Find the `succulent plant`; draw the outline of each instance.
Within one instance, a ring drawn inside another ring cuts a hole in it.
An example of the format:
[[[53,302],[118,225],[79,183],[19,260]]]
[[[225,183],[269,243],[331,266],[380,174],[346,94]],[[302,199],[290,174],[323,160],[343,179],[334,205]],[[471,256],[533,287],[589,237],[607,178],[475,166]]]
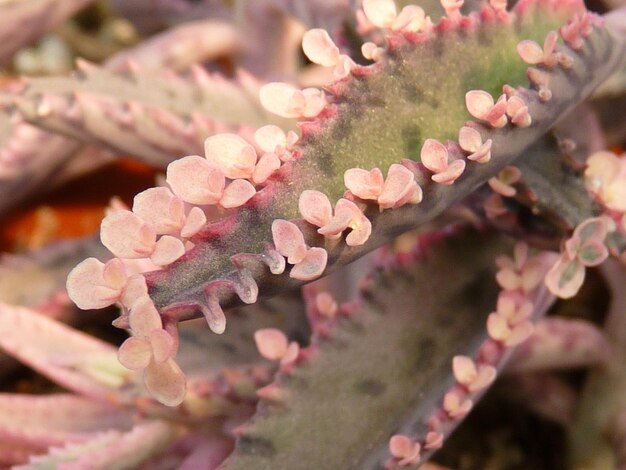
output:
[[[100,241],[77,242],[6,263],[29,272],[40,268],[47,283],[38,301],[21,301],[19,269],[0,303],[0,348],[74,393],[42,397],[0,396],[7,408],[42,410],[31,420],[6,416],[0,428],[16,439],[15,454],[0,450],[7,464],[25,463],[22,468],[148,468],[369,469],[428,466],[443,453],[452,434],[500,375],[514,385],[518,397],[534,411],[560,423],[570,432],[572,469],[624,465],[624,322],[623,284],[626,277],[626,160],[620,117],[601,124],[600,100],[622,98],[626,89],[626,12],[623,7],[599,16],[576,0],[520,0],[510,9],[500,0],[466,6],[460,1],[442,0],[437,16],[408,1],[304,2],[236,2],[232,10],[222,2],[155,2],[155,20],[180,24],[98,65],[79,60],[74,75],[10,80],[0,92],[0,192],[8,194],[0,210],[12,209],[46,179],[58,184],[122,153],[166,171],[155,186],[137,194],[129,206],[116,199],[108,208],[100,228]],[[55,308],[70,309],[61,297],[65,292],[81,310],[119,308],[114,326],[128,332],[118,349],[42,316]],[[589,270],[601,273],[611,300],[604,328],[587,320],[545,316],[558,299],[571,299],[581,292]],[[552,373],[553,369],[592,368],[588,382],[576,392]],[[229,76],[215,70],[222,56],[242,67]],[[45,438],[39,421],[56,409],[53,432]],[[146,32],[157,27],[129,10],[122,10]],[[69,273],[68,260],[86,255]],[[66,409],[82,413],[69,422]],[[300,44],[309,64],[300,65]],[[204,317],[212,333],[198,328]]]

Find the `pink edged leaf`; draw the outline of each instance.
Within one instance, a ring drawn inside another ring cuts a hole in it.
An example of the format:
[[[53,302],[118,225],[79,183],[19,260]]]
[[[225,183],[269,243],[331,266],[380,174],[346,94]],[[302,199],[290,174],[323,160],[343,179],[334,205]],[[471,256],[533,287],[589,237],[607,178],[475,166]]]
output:
[[[506,116],[505,116],[507,104],[507,98],[505,94],[502,94],[492,108],[488,111],[484,117],[485,120],[489,122],[492,126],[497,128],[504,127],[507,122]]]
[[[350,246],[359,246],[364,244],[370,237],[372,229],[371,223],[358,206],[352,201],[342,198],[336,204],[335,210],[336,214],[351,213],[350,220],[348,227],[352,229],[346,238],[346,244]]]
[[[406,5],[400,12],[391,25],[391,29],[395,31],[417,32],[421,30],[425,21],[425,11],[420,7],[416,5]]]
[[[323,193],[313,190],[306,190],[301,193],[298,204],[300,213],[306,221],[318,227],[323,227],[331,221],[333,214],[331,203],[327,196]]]
[[[305,257],[307,253],[307,249],[302,232],[294,223],[281,219],[273,220],[271,231],[272,230],[273,241],[277,251],[288,260],[289,264],[295,264],[301,262]]]
[[[142,337],[130,337],[123,342],[118,351],[118,359],[123,366],[134,371],[139,371],[145,369],[149,364],[152,357],[152,347],[149,341]]]
[[[265,182],[275,171],[279,169],[281,165],[281,161],[279,157],[274,153],[264,153],[259,160],[254,170],[252,177],[252,181],[256,184],[261,184]]]
[[[140,218],[136,215],[129,211],[116,211],[108,214],[103,220],[101,224],[101,240],[104,246],[108,248],[115,256],[122,258],[128,258],[132,259],[137,258],[149,257],[154,249],[156,241],[156,232]]]
[[[325,236],[334,236],[341,233],[351,225],[355,216],[354,208],[350,205],[342,201],[348,201],[342,198],[336,205],[333,218],[325,225],[318,229],[318,233]]]
[[[383,189],[384,177],[379,168],[375,168],[369,171],[359,168],[347,169],[344,175],[344,184],[352,194],[361,199],[366,200],[376,200],[380,195]]]
[[[28,464],[12,467],[16,470],[40,470],[44,469],[69,470],[77,470],[82,469],[99,470],[119,468],[136,468],[148,458],[161,452],[176,438],[176,430],[172,425],[164,421],[151,420],[142,424],[138,424],[128,432],[112,431],[103,432],[80,442],[66,444],[62,447],[52,447],[47,454],[31,457]]]
[[[465,94],[465,100],[467,109],[472,116],[482,121],[492,108],[494,105],[494,99],[488,92],[480,90],[471,90]]]
[[[266,153],[271,153],[275,152],[277,147],[285,148],[288,144],[287,140],[287,136],[281,128],[275,125],[267,125],[261,127],[255,131],[254,136],[255,142],[262,151]]]
[[[225,184],[225,177],[223,172],[216,167],[211,165],[206,159],[198,156],[189,156],[176,160],[168,165],[166,181],[170,186],[175,194],[186,202],[193,204],[211,205],[217,203],[222,196]]]
[[[151,395],[161,403],[167,406],[177,406],[181,404],[184,399],[186,392],[186,380],[182,371],[172,358],[162,363],[158,364],[154,361],[149,364],[144,373],[144,381],[147,388]]]
[[[127,380],[128,372],[118,364],[116,349],[111,345],[80,332],[28,309],[0,303],[0,346],[6,353],[59,384],[75,392],[103,400],[122,399],[117,388]]]
[[[140,218],[154,229],[157,234],[177,234],[180,230],[184,223],[185,218],[184,209],[184,202],[173,194],[168,188],[162,187],[154,187],[146,190],[136,195],[134,199],[132,211]]]
[[[160,364],[171,358],[175,355],[177,347],[176,342],[172,336],[168,332],[163,329],[155,330],[150,333],[149,340],[152,350],[152,357],[157,364]]]
[[[313,29],[306,32],[303,37],[302,44],[302,48],[306,56],[313,62],[320,65],[329,67],[334,66],[339,62],[340,51],[335,44],[326,31],[322,29]]]
[[[308,250],[304,259],[298,263],[294,265],[290,272],[290,277],[300,280],[307,281],[314,280],[321,276],[326,267],[328,255],[327,251],[324,248],[314,247]]]
[[[227,186],[222,197],[219,202],[220,205],[225,208],[234,208],[242,206],[256,194],[256,190],[252,184],[248,181],[243,179],[236,179]]]
[[[168,235],[164,235],[156,243],[154,251],[150,257],[150,259],[156,266],[165,266],[172,263],[185,254],[185,248],[183,242],[178,238]]]
[[[390,26],[396,17],[397,13],[395,2],[392,0],[363,0],[363,10],[368,20],[375,26],[382,28],[386,28]]]
[[[544,59],[544,52],[539,44],[534,41],[530,40],[524,40],[517,44],[517,51],[520,56],[525,63],[532,65],[540,64]]]
[[[585,274],[585,267],[576,259],[571,260],[563,254],[546,275],[545,280],[545,284],[553,295],[562,298],[571,298],[576,294],[584,282]]]
[[[121,261],[117,259],[110,260],[105,264],[94,258],[88,258],[80,263],[69,273],[66,285],[69,297],[80,308],[86,310],[103,308],[113,304],[119,300],[122,294],[123,282],[125,282],[125,273]]]
[[[150,297],[144,296],[135,302],[132,306],[129,315],[130,328],[135,335],[144,337],[148,337],[152,331],[163,329],[163,324],[160,316]]]
[[[520,127],[528,127],[531,125],[532,121],[528,108],[525,102],[518,96],[513,96],[507,101],[506,110],[506,114],[511,118],[511,122],[516,125]]]
[[[479,163],[488,163],[491,159],[491,154],[492,140],[488,139],[481,147],[477,152],[472,154],[467,157],[470,160],[475,161]]]
[[[220,169],[228,179],[247,178],[252,176],[257,160],[257,154],[254,148],[242,138],[235,134],[226,133],[211,136],[206,139],[204,145],[206,158],[210,164]]]
[[[184,225],[181,230],[180,235],[184,238],[189,238],[193,236],[200,231],[203,226],[207,223],[207,219],[205,213],[201,208],[197,207],[192,207],[187,216]]]
[[[9,434],[12,445],[21,444],[46,448],[52,445],[58,445],[68,441],[83,440],[91,434],[113,428],[122,429],[130,429],[133,423],[133,418],[127,411],[109,404],[70,394],[29,395],[25,394],[8,394],[2,393],[0,397],[0,434],[6,438]]]
[[[441,184],[448,185],[452,184],[461,176],[465,169],[466,164],[464,160],[459,159],[451,162],[445,170],[439,173],[432,175],[431,178],[434,182]]]
[[[448,165],[448,152],[445,146],[435,139],[426,139],[421,150],[420,156],[422,164],[429,170],[432,172],[437,173],[444,171]]]
[[[594,217],[586,220],[582,223],[578,225],[574,231],[572,238],[579,238],[584,245],[587,241],[602,242],[606,236],[607,232],[607,224],[605,219],[601,217]]]
[[[288,340],[285,334],[281,330],[274,328],[258,329],[254,334],[255,343],[260,354],[265,358],[271,360],[280,360],[286,355],[288,347]]]
[[[378,203],[381,208],[385,209],[398,207],[408,202],[417,203],[421,201],[422,197],[422,191],[415,181],[414,174],[408,169],[402,165],[398,164],[392,164],[389,169],[387,177],[383,186],[383,189],[378,199]]]

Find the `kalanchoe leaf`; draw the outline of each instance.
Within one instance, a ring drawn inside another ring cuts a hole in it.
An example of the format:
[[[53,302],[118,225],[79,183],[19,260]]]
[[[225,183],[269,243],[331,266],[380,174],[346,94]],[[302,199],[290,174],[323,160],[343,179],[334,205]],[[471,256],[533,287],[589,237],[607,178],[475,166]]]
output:
[[[413,431],[420,433],[444,392],[454,383],[451,366],[453,357],[462,353],[471,354],[485,338],[484,319],[496,300],[492,256],[508,244],[501,239],[487,234],[466,233],[458,238],[423,240],[421,254],[381,269],[368,277],[357,309],[340,310],[323,333],[314,336],[312,345],[288,372],[281,373],[275,384],[277,400],[263,400],[255,418],[243,430],[234,453],[223,465],[224,469],[253,468],[376,468],[384,462],[388,439],[410,420]],[[449,266],[453,266],[454,276],[450,276]]]
[[[91,0],[6,0],[0,3],[0,63],[7,61],[21,47],[27,45],[42,36],[81,8],[90,3]]]
[[[525,82],[525,65],[517,56],[515,45],[523,38],[541,38],[578,10],[570,4],[548,11],[533,2],[519,3],[510,21],[519,22],[519,28],[497,21],[476,25],[464,31],[435,29],[432,36],[416,44],[410,42],[412,36],[394,35],[384,60],[332,86],[334,100],[317,119],[302,124],[303,136],[294,149],[302,157],[284,165],[265,187],[240,210],[213,225],[209,225],[194,238],[195,247],[177,262],[147,276],[151,296],[162,313],[177,319],[196,317],[206,302],[205,293],[211,291],[211,303],[217,300],[225,305],[235,300],[235,292],[215,289],[216,283],[230,282],[237,277],[229,258],[238,253],[256,253],[259,260],[246,266],[259,285],[261,295],[298,285],[286,272],[281,276],[270,276],[263,263],[271,240],[271,224],[276,219],[287,220],[299,217],[298,204],[300,194],[306,189],[321,191],[333,202],[345,194],[344,173],[351,168],[383,170],[406,157],[418,158],[424,139],[456,138],[467,117],[464,96],[468,89],[479,86],[495,96],[506,81],[514,86]],[[423,181],[426,175],[419,164],[404,161],[405,166],[414,172],[423,188],[423,200],[417,204],[409,203],[399,209],[381,211],[373,203],[366,207],[365,214],[372,223],[372,232],[365,244],[348,248],[342,240],[326,243],[307,222],[299,225],[308,246],[324,248],[329,252],[327,272],[360,256],[405,230],[422,224],[496,174],[550,127],[565,112],[570,109],[615,67],[619,66],[624,56],[617,53],[625,45],[622,37],[600,26],[594,26],[593,33],[584,42],[583,50],[571,52],[575,60],[567,70],[556,67],[545,72],[554,91],[548,107],[546,103],[545,82],[533,84],[539,91],[523,89],[515,91],[525,102],[533,119],[531,127],[521,127],[510,123],[500,131],[473,123],[485,142],[491,140],[491,161],[487,164],[468,164],[460,178],[450,186]],[[435,107],[423,100],[406,98],[407,89],[414,90],[417,83],[422,91],[436,88],[447,101]],[[447,150],[462,157],[463,149],[450,142]],[[453,69],[462,82],[445,80]],[[480,51],[480,64],[465,59]],[[422,122],[424,127],[406,126],[407,122]],[[363,112],[373,107],[376,112]]]

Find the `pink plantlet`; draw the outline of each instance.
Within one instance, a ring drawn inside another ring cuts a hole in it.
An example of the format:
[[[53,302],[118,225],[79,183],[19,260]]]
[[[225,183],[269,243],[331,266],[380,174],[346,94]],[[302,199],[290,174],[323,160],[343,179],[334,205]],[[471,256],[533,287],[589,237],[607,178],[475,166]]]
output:
[[[461,419],[467,415],[473,406],[472,400],[465,397],[465,394],[459,390],[451,390],[444,395],[443,404],[443,408],[450,418],[455,419]]]
[[[435,431],[429,431],[426,436],[424,446],[425,449],[438,449],[443,446],[444,436],[442,433]]]
[[[398,164],[392,164],[388,171],[387,177],[383,185],[382,191],[377,200],[378,204],[381,209],[398,208],[406,204],[417,204],[421,202],[423,197],[423,193],[422,189],[415,180],[415,175],[409,169],[402,165]]]
[[[285,334],[280,330],[273,328],[258,329],[254,335],[255,342],[260,354],[265,358],[274,361],[280,360],[282,364],[288,364],[293,362],[297,359],[300,349],[298,343],[294,342],[289,343]]]
[[[185,246],[181,240],[172,236],[166,235],[161,237],[160,237],[156,244],[153,252],[150,257],[151,261],[158,266],[165,266],[172,263],[185,254]]]
[[[280,127],[273,125],[267,125],[257,129],[254,134],[254,139],[259,148],[265,153],[273,153],[280,158],[281,161],[289,161],[293,160],[290,150],[299,139],[298,135],[292,131],[285,133]]]
[[[185,222],[185,209],[183,200],[173,194],[168,188],[162,187],[157,187],[148,189],[136,195],[134,199],[132,211],[154,229],[157,234],[162,234],[175,235],[179,233]]]
[[[211,165],[221,170],[226,178],[232,179],[243,178],[250,178],[254,170],[257,160],[257,153],[253,146],[248,143],[238,135],[225,133],[226,134],[217,134],[207,138],[204,144],[206,158]]]
[[[290,277],[304,281],[310,281],[316,279],[321,276],[326,267],[328,258],[328,254],[325,249],[318,247],[314,247],[308,249],[303,260],[295,264],[290,272]]]
[[[121,364],[130,369],[137,371],[144,370],[144,381],[147,387],[156,399],[169,406],[175,406],[181,403],[185,394],[185,378],[181,371],[172,359],[176,353],[177,342],[169,333],[164,330],[161,318],[149,297],[145,296],[136,301],[130,309],[129,318],[130,326],[133,336],[127,339],[120,347],[118,355]]]
[[[561,256],[546,275],[545,284],[553,294],[561,298],[571,298],[576,294],[584,282],[585,274],[585,267],[592,267],[601,264],[608,256],[608,250],[604,242],[608,229],[606,219],[599,217],[589,219],[577,226],[571,238],[566,242]]]
[[[118,211],[110,214],[105,217],[101,224],[101,240],[104,246],[110,250],[116,256],[122,258],[142,258],[149,257],[154,251],[156,243],[156,233],[154,229],[147,224],[135,214],[129,211]]]
[[[398,460],[397,464],[401,466],[416,465],[420,460],[421,447],[419,443],[412,440],[407,436],[396,434],[389,439],[389,451],[392,456]]]
[[[236,179],[228,184],[225,189],[223,194],[219,202],[219,205],[225,208],[236,208],[242,206],[256,194],[256,190],[250,182],[244,179]]]
[[[504,290],[500,294],[497,302],[496,313],[507,320],[510,325],[516,325],[529,319],[533,311],[533,306],[532,302],[522,295],[517,292]]]
[[[333,215],[333,211],[331,203],[327,196],[323,193],[313,190],[304,190],[300,196],[299,201],[299,210],[304,219],[308,222],[318,227],[323,227],[331,222]]]
[[[329,318],[335,317],[338,311],[338,305],[335,299],[327,292],[321,292],[316,295],[315,300],[315,305],[320,315]]]
[[[561,27],[559,31],[563,39],[572,49],[576,50],[580,50],[583,45],[583,36],[581,33],[581,23],[578,16],[577,16],[572,19],[565,25]]]
[[[272,231],[273,241],[277,251],[283,256],[286,257],[289,264],[295,264],[301,262],[305,258],[307,251],[307,247],[302,233],[298,227],[293,223],[282,219],[278,219],[273,221],[271,229]]]
[[[327,236],[337,235],[349,228],[353,230],[346,236],[346,243],[350,246],[358,246],[364,244],[371,234],[371,223],[363,213],[361,209],[352,201],[342,198],[336,204],[333,218],[325,225],[318,229],[318,233]]]
[[[475,129],[464,125],[459,132],[459,144],[464,151],[470,154],[467,158],[470,160],[480,163],[486,163],[490,161],[491,157],[492,140],[490,139],[483,143],[481,134]]]
[[[193,236],[200,231],[203,226],[207,223],[207,219],[205,213],[201,208],[197,207],[192,207],[186,217],[185,223],[181,229],[180,233],[181,237],[185,238],[189,238]]]
[[[366,200],[377,200],[383,190],[384,180],[384,176],[379,168],[375,168],[369,171],[359,168],[350,168],[344,174],[344,184],[352,194],[361,199]]]
[[[501,195],[507,197],[512,197],[516,195],[517,191],[513,185],[521,180],[521,172],[517,167],[509,165],[502,169],[497,176],[493,177],[488,180],[488,183],[492,190]]]
[[[460,10],[464,3],[464,0],[440,0],[440,2],[445,11],[447,16],[452,19],[460,17]]]
[[[530,337],[534,330],[533,324],[529,321],[524,321],[513,326],[509,324],[508,320],[497,313],[491,313],[487,320],[487,330],[490,337],[496,341],[500,342],[504,347],[513,347],[520,344]]]
[[[308,88],[300,90],[286,83],[275,82],[264,85],[260,90],[259,95],[262,105],[269,111],[280,116],[287,118],[311,118],[316,116],[323,110],[327,103],[323,91],[315,88]]]
[[[261,184],[265,182],[273,173],[279,169],[281,165],[281,161],[279,157],[274,153],[266,153],[261,156],[254,170],[252,177],[252,181],[256,184]]]
[[[204,158],[197,156],[188,156],[174,161],[168,165],[166,180],[174,193],[184,201],[191,204],[210,205],[217,204],[223,195],[226,181],[224,173],[218,168],[212,165]]]
[[[384,49],[378,46],[372,42],[365,42],[361,48],[361,52],[364,58],[374,61],[379,61],[384,55]]]
[[[492,127],[497,128],[503,127],[507,124],[506,111],[506,95],[502,94],[496,103],[493,98],[487,91],[477,90],[470,90],[465,96],[466,106],[470,114],[476,118],[489,123]]]
[[[302,46],[305,55],[313,62],[326,67],[334,67],[333,74],[335,79],[341,79],[347,76],[356,64],[346,55],[341,54],[338,48],[325,30],[321,29],[313,29],[306,32],[303,37]]]
[[[493,366],[485,365],[481,365],[477,366],[471,358],[459,355],[454,357],[452,367],[454,376],[458,383],[465,387],[471,393],[482,390],[490,386],[496,378],[496,370]]]
[[[417,32],[423,29],[425,22],[425,14],[423,9],[412,5],[408,5],[403,8],[398,16],[396,6],[394,0],[363,0],[363,10],[368,21],[373,25],[379,28],[389,29],[396,31]]]
[[[465,160],[457,160],[449,161],[449,155],[448,151],[444,145],[435,139],[426,139],[421,150],[420,156],[422,164],[429,170],[435,174],[430,178],[434,181],[441,184],[450,185],[462,174],[465,168]]]
[[[517,51],[521,58],[528,64],[533,65],[542,64],[548,67],[553,67],[557,62],[558,58],[554,51],[558,37],[557,33],[555,31],[551,31],[545,38],[543,48],[533,40],[527,40],[521,41],[517,46]]]
[[[529,292],[540,284],[543,274],[541,260],[537,257],[528,257],[528,245],[522,242],[515,244],[513,259],[506,256],[500,256],[496,259],[496,263],[500,269],[496,275],[496,280],[503,289],[511,291],[519,290],[525,293]]]
[[[128,278],[120,298],[120,303],[129,310],[133,304],[139,299],[148,295],[148,290],[146,280],[141,274],[135,274]]]
[[[587,160],[587,167],[584,174],[587,189],[597,196],[603,205],[612,210],[620,212],[626,212],[626,156],[619,157],[612,152],[604,151],[593,153]]]
[[[513,124],[519,127],[525,128],[530,126],[532,122],[532,119],[529,113],[528,107],[520,96],[514,96],[509,98],[507,102],[506,112],[510,119]]]
[[[112,259],[105,264],[94,258],[88,258],[75,267],[68,276],[66,285],[69,298],[80,308],[86,310],[104,308],[117,302],[122,296],[127,281],[125,267],[120,259]]]

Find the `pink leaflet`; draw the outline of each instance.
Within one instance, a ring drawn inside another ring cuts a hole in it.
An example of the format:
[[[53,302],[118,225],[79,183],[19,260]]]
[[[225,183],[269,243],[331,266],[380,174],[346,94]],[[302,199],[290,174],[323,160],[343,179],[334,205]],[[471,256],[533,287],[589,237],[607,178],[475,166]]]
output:
[[[448,165],[448,152],[445,146],[436,140],[434,139],[426,139],[421,150],[420,156],[422,164],[433,173],[437,173],[445,171]]]
[[[236,179],[229,184],[225,189],[222,197],[219,202],[220,205],[225,208],[234,208],[242,206],[256,194],[256,190],[252,184],[248,181],[243,179]]]
[[[149,392],[161,403],[167,406],[178,406],[184,399],[186,392],[186,380],[184,375],[180,368],[172,359],[169,359],[160,365],[152,361],[145,370],[144,375],[144,382]]]
[[[88,258],[75,267],[68,276],[66,285],[69,297],[80,308],[85,310],[90,309],[103,308],[113,304],[120,299],[126,278],[125,271],[123,265],[119,259],[113,259],[104,264],[94,258]],[[116,271],[114,275],[112,271]]]
[[[306,56],[313,62],[322,66],[331,67],[337,65],[339,61],[340,53],[339,49],[337,47],[326,31],[322,29],[313,29],[306,32],[303,37],[302,44],[302,48]]]
[[[122,258],[131,258],[129,259],[149,257],[152,253],[154,249],[156,241],[156,234],[154,230],[141,219],[130,211],[120,211],[111,213],[104,218],[101,224],[101,242],[116,256]]]
[[[318,311],[321,315],[330,318],[334,317],[338,311],[338,305],[334,298],[327,292],[321,292],[316,295],[315,300],[315,304]]]
[[[201,208],[197,207],[192,207],[187,215],[186,220],[182,228],[180,233],[181,237],[185,238],[189,238],[193,236],[200,231],[202,227],[206,224],[207,220],[206,216],[204,212]]]
[[[271,230],[272,230],[273,241],[277,251],[288,260],[289,264],[295,264],[301,262],[305,257],[307,253],[307,249],[302,232],[294,223],[279,219],[273,221]]]
[[[323,193],[313,190],[304,190],[299,197],[299,210],[304,219],[308,222],[318,227],[323,227],[331,221],[333,214],[331,203],[327,196]]]
[[[180,231],[185,219],[184,210],[184,202],[173,194],[168,188],[162,187],[156,187],[145,190],[135,196],[132,211],[154,229],[157,234],[167,234],[171,235],[176,234]]]
[[[315,88],[309,88],[300,90],[288,84],[279,82],[274,82],[264,85],[259,92],[260,100],[263,106],[269,111],[280,116],[288,118],[314,117],[318,115],[326,105],[325,95],[322,91]]]
[[[136,301],[132,306],[129,315],[130,328],[134,335],[142,337],[148,337],[152,331],[162,329],[163,327],[162,321],[160,316],[150,297],[146,296]]]
[[[396,434],[389,439],[389,451],[392,456],[401,460],[397,463],[402,466],[407,465],[416,465],[420,460],[420,455],[421,447],[418,442],[414,442],[407,436]]]
[[[261,184],[265,182],[275,171],[279,169],[281,165],[281,161],[278,156],[274,153],[266,153],[261,156],[258,162],[252,175],[252,179],[255,184]]]
[[[363,10],[368,21],[375,26],[382,28],[386,28],[390,27],[396,17],[397,13],[395,2],[392,0],[363,0]]]
[[[257,160],[257,154],[254,148],[242,138],[235,134],[225,133],[211,136],[206,139],[204,145],[206,158],[211,165],[220,169],[226,177],[230,179],[245,178],[250,178],[254,170]]]
[[[431,176],[432,180],[437,183],[447,185],[453,184],[461,175],[464,172],[466,164],[464,160],[454,160],[447,166],[446,170],[435,174]]]
[[[328,253],[324,248],[314,247],[307,250],[305,259],[294,265],[290,272],[290,277],[300,280],[307,281],[313,280],[321,276],[326,267]]]
[[[377,200],[383,190],[384,176],[379,168],[375,168],[369,171],[359,168],[350,168],[344,174],[344,184],[352,194],[361,199],[368,200]]]
[[[544,52],[539,44],[534,41],[530,40],[523,40],[517,44],[517,51],[520,56],[525,63],[532,65],[534,65],[542,63],[544,59]]]
[[[204,158],[197,156],[189,156],[176,160],[169,164],[167,170],[167,176],[166,180],[175,194],[188,203],[205,205],[210,204],[216,204],[222,196],[225,184],[225,177],[222,171],[212,165]]]
[[[392,164],[389,169],[387,177],[377,201],[381,209],[396,208],[406,203],[419,203],[422,199],[422,191],[415,181],[415,176],[409,169],[399,164]]]
[[[523,100],[518,96],[514,96],[509,98],[507,102],[506,111],[507,115],[511,118],[511,122],[516,125],[520,127],[528,127],[531,125],[532,121],[528,108]]]
[[[424,10],[420,7],[416,5],[406,5],[400,12],[393,22],[390,28],[394,31],[419,32],[423,27],[426,19]]]
[[[274,125],[266,125],[256,130],[254,136],[255,141],[261,150],[266,153],[271,153],[275,152],[277,147],[286,148],[288,144],[287,140],[287,136],[283,130],[279,127]]]
[[[185,247],[182,241],[169,235],[164,235],[156,243],[154,251],[150,257],[150,259],[156,266],[165,266],[172,263],[185,254]]]
[[[258,329],[254,334],[255,343],[260,354],[265,358],[271,360],[279,360],[283,358],[287,352],[288,346],[288,340],[286,336],[282,331],[275,328]]]
[[[123,342],[118,351],[118,359],[123,366],[134,371],[139,371],[145,369],[149,364],[152,357],[152,347],[149,341],[142,337],[130,337]]]

